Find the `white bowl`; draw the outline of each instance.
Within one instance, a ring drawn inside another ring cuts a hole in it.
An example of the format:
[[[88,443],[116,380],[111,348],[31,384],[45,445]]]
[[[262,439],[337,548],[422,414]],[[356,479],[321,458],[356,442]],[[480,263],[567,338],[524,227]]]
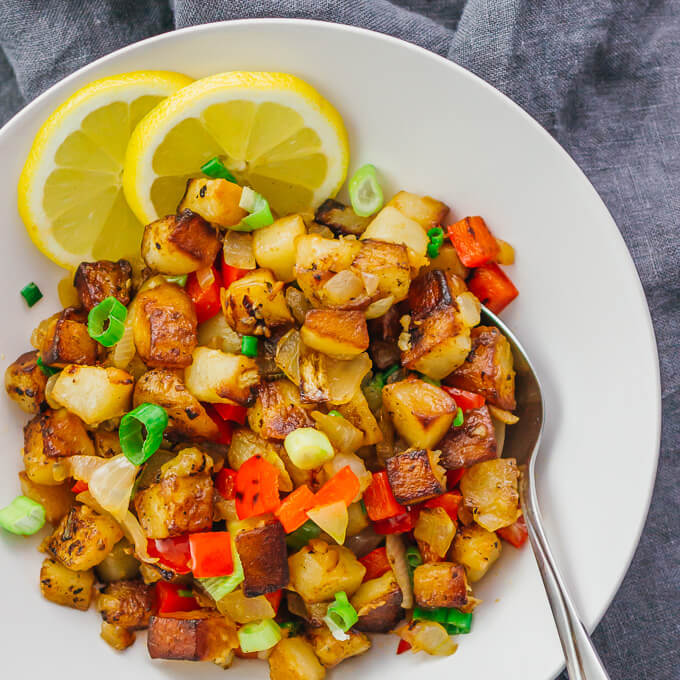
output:
[[[31,245],[16,211],[16,182],[34,134],[49,113],[71,93],[95,78],[138,69],[171,69],[197,78],[226,70],[277,70],[297,74],[319,89],[340,111],[350,132],[352,169],[370,161],[378,167],[388,195],[401,188],[438,197],[451,205],[453,218],[481,213],[495,233],[515,246],[518,256],[509,273],[522,293],[504,315],[531,354],[546,389],[546,427],[538,483],[543,512],[554,551],[587,625],[592,628],[608,606],[630,562],[647,512],[657,464],[660,420],[660,391],[656,349],[648,309],[634,266],[610,214],[580,169],[538,124],[502,94],[459,66],[412,45],[379,34],[334,24],[285,20],[257,20],[206,25],[166,34],[120,50],[78,71],[39,97],[0,131],[0,221],[4,230],[1,264],[2,369],[29,346],[30,329],[58,308],[55,284],[63,274]],[[548,680],[564,663],[542,586],[530,549],[519,552],[505,545],[502,558],[476,590],[485,601],[475,613],[472,635],[460,636],[458,653],[445,660],[410,654],[395,656],[396,636],[375,636],[374,650],[331,671],[335,677],[408,678],[424,672],[433,680],[455,677],[474,679]],[[99,617],[93,610],[86,614],[49,604],[39,596],[39,538],[27,540],[0,535],[0,570],[4,582],[1,633],[5,677],[114,680],[122,677],[169,678],[219,678],[224,672],[211,664],[150,661],[142,640],[123,654],[114,652],[99,637]],[[17,495],[24,414],[6,399],[1,399],[0,416],[4,453],[0,466],[0,505]],[[47,297],[29,311],[17,292],[31,279],[40,285]],[[267,664],[237,661],[229,675],[267,678]]]

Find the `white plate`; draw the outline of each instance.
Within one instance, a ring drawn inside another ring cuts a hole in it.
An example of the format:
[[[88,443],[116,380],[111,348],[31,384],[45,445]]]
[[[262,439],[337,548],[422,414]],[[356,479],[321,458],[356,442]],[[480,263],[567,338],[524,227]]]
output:
[[[514,244],[519,257],[510,274],[522,293],[504,315],[531,354],[545,387],[547,421],[539,477],[540,498],[553,548],[586,623],[592,628],[608,606],[629,564],[646,515],[657,464],[660,417],[660,394],[657,356],[649,314],[636,271],[610,214],[580,169],[542,128],[507,98],[460,67],[410,44],[356,28],[302,21],[262,20],[206,25],[160,36],[111,54],[67,78],[32,103],[0,132],[0,221],[2,229],[0,317],[3,321],[1,369],[27,348],[31,328],[58,308],[54,285],[62,274],[34,249],[24,231],[15,207],[17,178],[36,130],[52,109],[81,86],[98,77],[140,69],[172,69],[197,77],[234,69],[287,71],[305,78],[330,99],[344,117],[351,137],[352,169],[369,161],[379,167],[388,194],[400,188],[436,196],[451,205],[453,218],[482,213],[495,233]],[[435,680],[457,676],[470,679],[545,680],[557,674],[563,659],[531,550],[516,551],[506,546],[502,558],[478,589],[485,602],[475,613],[473,634],[461,637],[457,655],[445,660],[410,654],[395,657],[396,637],[377,636],[374,651],[333,670],[334,677],[406,678],[420,672]],[[223,672],[210,664],[149,661],[143,640],[122,655],[113,651],[99,637],[99,616],[93,611],[85,614],[44,602],[38,592],[39,539],[17,539],[0,535],[0,572],[3,576],[3,613],[0,624],[5,677],[116,680],[122,677],[167,678],[219,678]],[[24,415],[7,400],[0,399],[0,427],[4,452],[0,466],[0,498],[4,504],[17,494]],[[31,279],[39,284],[47,298],[28,311],[17,291]],[[267,665],[241,661],[229,672],[232,677],[267,677]]]

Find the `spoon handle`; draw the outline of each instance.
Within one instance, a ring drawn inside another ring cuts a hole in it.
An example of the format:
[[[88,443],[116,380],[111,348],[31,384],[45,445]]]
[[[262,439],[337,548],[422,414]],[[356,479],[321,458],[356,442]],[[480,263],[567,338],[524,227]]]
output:
[[[604,667],[588,634],[578,615],[557,567],[542,526],[542,522],[532,479],[528,481],[527,477],[533,477],[533,469],[528,474],[524,475],[522,501],[522,506],[531,543],[554,618],[565,657],[567,672],[570,680],[609,680],[609,675]]]

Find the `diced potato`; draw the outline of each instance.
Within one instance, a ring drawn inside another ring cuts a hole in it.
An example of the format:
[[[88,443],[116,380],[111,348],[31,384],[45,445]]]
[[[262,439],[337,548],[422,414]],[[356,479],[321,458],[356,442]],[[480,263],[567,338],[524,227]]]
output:
[[[252,430],[264,438],[283,440],[289,433],[298,428],[311,426],[313,423],[306,411],[302,408],[299,389],[288,380],[284,379],[271,382],[261,382],[258,388],[258,396],[256,402],[248,411],[248,421]]]
[[[515,459],[504,458],[485,461],[477,464],[469,468],[461,480],[460,487],[464,500],[464,504],[472,513],[475,521],[481,526],[489,531],[494,531],[513,524],[520,515],[518,487],[519,472]]]
[[[385,386],[382,391],[383,404],[387,409],[396,429],[406,442],[411,446],[433,449],[439,441],[449,429],[453,421],[457,408],[456,404],[452,397],[442,389],[424,381],[412,377],[405,380],[392,383]]]
[[[457,608],[465,605],[468,599],[467,592],[467,584],[465,571],[462,565],[449,562],[435,562],[418,566],[414,571],[413,578],[415,602],[418,606],[430,609],[442,607]]]
[[[45,398],[45,388],[47,381],[47,377],[36,363],[39,352],[35,350],[21,354],[5,371],[5,386],[8,396],[24,411],[31,414],[38,413]]]
[[[428,196],[421,196],[405,191],[399,191],[386,205],[391,206],[395,208],[405,216],[419,223],[422,228],[426,230],[440,225],[450,210],[444,203]]]
[[[329,198],[322,203],[316,211],[314,218],[316,223],[323,225],[329,228],[335,236],[350,235],[358,236],[364,231],[370,220],[366,217],[361,217],[357,215],[351,207]]]
[[[264,335],[269,337],[272,328],[280,326],[292,325],[294,320],[286,303],[282,282],[277,282],[269,269],[256,269],[231,284],[223,295],[222,302],[226,320],[233,330],[239,333],[249,335]]]
[[[270,670],[270,680],[323,680],[326,671],[317,658],[312,647],[309,642],[300,637],[283,638],[276,646],[268,658]]]
[[[368,330],[364,314],[359,311],[327,310],[310,310],[300,331],[302,341],[310,348],[337,359],[350,359],[360,354],[368,348],[369,344]]]
[[[440,462],[446,469],[456,469],[469,467],[483,461],[497,458],[497,443],[493,423],[487,406],[483,405],[480,409],[469,410],[465,412],[463,426],[451,428],[439,444],[438,448],[442,451]]]
[[[312,645],[315,653],[323,665],[328,668],[332,668],[347,659],[361,654],[369,650],[371,646],[371,641],[364,633],[351,629],[347,633],[349,639],[341,641],[335,639],[327,626],[317,628],[309,628],[306,636]]]
[[[357,591],[364,577],[366,570],[351,551],[342,546],[332,546],[320,539],[314,539],[299,551],[288,558],[291,585],[308,604],[333,600],[336,591],[344,590],[350,598]]]
[[[513,246],[509,243],[501,239],[496,238],[499,249],[495,259],[496,262],[503,265],[512,265],[515,261],[515,252]]]
[[[424,561],[436,561],[443,560],[447,553],[456,533],[456,525],[444,508],[439,507],[435,508],[423,508],[418,516],[414,530],[414,535],[422,552],[434,553],[437,559]],[[422,547],[426,547],[425,552]]]
[[[88,311],[108,297],[114,297],[125,306],[129,304],[132,285],[132,267],[127,260],[122,259],[115,262],[104,260],[89,262],[81,262],[76,271],[73,283],[76,289],[83,308]]]
[[[361,248],[351,265],[351,270],[358,274],[363,280],[370,298],[373,302],[391,295],[396,303],[407,298],[411,277],[411,273],[409,255],[407,247],[401,244],[388,242],[384,240],[362,239]]]
[[[263,526],[240,532],[236,537],[236,547],[243,566],[244,575],[243,590],[246,597],[253,597],[276,591],[287,586],[289,582],[289,571],[285,533],[279,520],[267,523]]]
[[[453,245],[445,242],[440,248],[438,256],[430,260],[430,264],[421,271],[421,273],[425,271],[440,270],[444,271],[459,277],[465,281],[469,274],[469,269],[463,265]]]
[[[365,396],[360,388],[348,403],[339,405],[337,410],[357,428],[364,433],[363,446],[370,446],[382,441],[382,432],[374,416],[369,407]]]
[[[104,621],[110,624],[118,625],[130,630],[140,630],[148,627],[153,607],[153,588],[137,580],[123,580],[110,583],[102,590],[97,599],[97,609],[101,614]]]
[[[393,493],[397,501],[404,505],[410,505],[421,502],[442,494],[446,491],[446,481],[445,472],[438,462],[439,452],[413,448],[393,456],[386,461],[387,476]]]
[[[467,527],[462,527],[454,540],[451,552],[452,559],[465,567],[468,581],[472,583],[479,581],[493,564],[501,555],[501,541],[494,532],[490,532],[478,525],[473,524]]]
[[[100,457],[109,458],[122,453],[118,431],[110,431],[103,428],[99,428],[93,432],[95,448],[95,454]]]
[[[46,543],[46,552],[54,557],[67,567],[76,571],[86,571],[102,562],[115,545],[123,536],[122,530],[114,520],[107,516],[100,515],[86,505],[74,505],[66,516],[64,516]]]
[[[187,293],[180,286],[170,283],[163,283],[152,288],[145,289],[136,296],[134,303],[134,317],[133,330],[135,346],[140,357],[149,367],[183,368],[191,363],[191,356],[197,342],[197,322],[195,308]]]
[[[198,400],[210,403],[235,403],[246,405],[256,396],[256,387],[260,380],[257,365],[254,359],[241,354],[229,354],[216,349],[197,347],[193,352],[191,365],[185,369],[185,384],[190,393]]]
[[[368,239],[405,245],[408,249],[409,261],[412,267],[417,268],[427,263],[425,255],[429,241],[425,230],[419,223],[403,214],[393,206],[387,205],[372,220],[360,238],[363,240]]]
[[[57,604],[84,611],[88,609],[91,602],[94,583],[94,576],[92,570],[75,571],[68,568],[53,559],[48,558],[43,561],[40,573],[40,590],[44,598]]]
[[[117,624],[112,624],[102,621],[100,636],[103,640],[113,648],[119,651],[123,651],[132,645],[135,640],[135,634],[129,630]]]
[[[446,380],[446,384],[481,394],[492,404],[502,409],[512,411],[516,408],[515,393],[515,374],[510,344],[503,334],[495,327],[487,326],[478,326],[472,330],[471,336],[472,344],[470,353],[463,364]]]
[[[186,210],[177,215],[169,215],[146,225],[142,239],[141,252],[145,262],[152,270],[171,275],[181,275],[210,267],[213,263],[221,246],[215,231],[200,215]]]
[[[351,603],[357,612],[359,619],[355,626],[359,630],[366,632],[387,632],[394,628],[403,616],[402,601],[402,592],[391,569],[380,577],[363,582],[357,591],[351,598]]]
[[[45,515],[48,522],[55,524],[68,512],[75,499],[75,495],[71,491],[67,485],[61,484],[57,486],[38,484],[32,481],[25,471],[19,473],[20,483],[23,495],[42,505],[45,510]]]
[[[296,239],[307,232],[302,216],[293,214],[279,219],[270,225],[253,232],[253,246],[256,260],[259,267],[271,270],[278,281],[289,282],[295,280]]]
[[[166,438],[180,437],[180,438],[213,440],[217,438],[218,432],[217,426],[207,413],[204,407],[189,391],[180,376],[173,371],[162,369],[154,369],[144,374],[137,382],[134,389],[133,402],[134,407],[144,403],[151,403],[156,404],[164,408],[168,414],[169,422],[164,434]]]
[[[220,350],[227,353],[240,353],[241,349],[241,336],[236,333],[228,324],[223,314],[218,313],[210,319],[199,324],[198,329],[198,345]]]
[[[244,624],[264,619],[274,618],[276,613],[271,603],[264,595],[258,596],[246,596],[242,588],[238,588],[220,599],[216,604],[219,611],[237,623]]]
[[[135,579],[139,576],[140,570],[140,563],[134,555],[132,546],[128,540],[124,538],[116,544],[112,550],[102,562],[95,567],[95,572],[99,581],[103,583],[107,583],[119,581],[127,581]]]
[[[86,315],[82,311],[67,307],[61,314],[54,317],[47,323],[40,347],[40,354],[44,363],[52,366],[63,367],[69,364],[90,365],[95,364],[99,356],[99,344],[91,338],[88,332]]]
[[[120,416],[130,410],[134,385],[133,377],[125,371],[114,367],[69,365],[58,375],[51,393],[51,398],[79,417],[89,425],[94,425]]]
[[[223,179],[196,178],[188,181],[186,191],[178,207],[178,213],[188,210],[199,215],[208,222],[223,228],[227,228],[238,224],[248,213],[239,206],[243,187]]]

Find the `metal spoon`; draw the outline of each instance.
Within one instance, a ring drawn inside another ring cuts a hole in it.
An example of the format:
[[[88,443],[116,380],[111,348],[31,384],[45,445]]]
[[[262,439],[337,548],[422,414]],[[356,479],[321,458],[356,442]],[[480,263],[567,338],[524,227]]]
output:
[[[608,675],[578,614],[557,567],[543,529],[536,491],[535,468],[543,428],[544,408],[540,382],[528,356],[513,332],[493,313],[482,306],[482,322],[499,328],[510,342],[516,373],[517,414],[521,420],[507,430],[502,456],[516,458],[518,465],[524,466],[520,484],[521,504],[528,530],[529,537],[549,601],[566,661],[566,667],[570,680],[610,680]]]

